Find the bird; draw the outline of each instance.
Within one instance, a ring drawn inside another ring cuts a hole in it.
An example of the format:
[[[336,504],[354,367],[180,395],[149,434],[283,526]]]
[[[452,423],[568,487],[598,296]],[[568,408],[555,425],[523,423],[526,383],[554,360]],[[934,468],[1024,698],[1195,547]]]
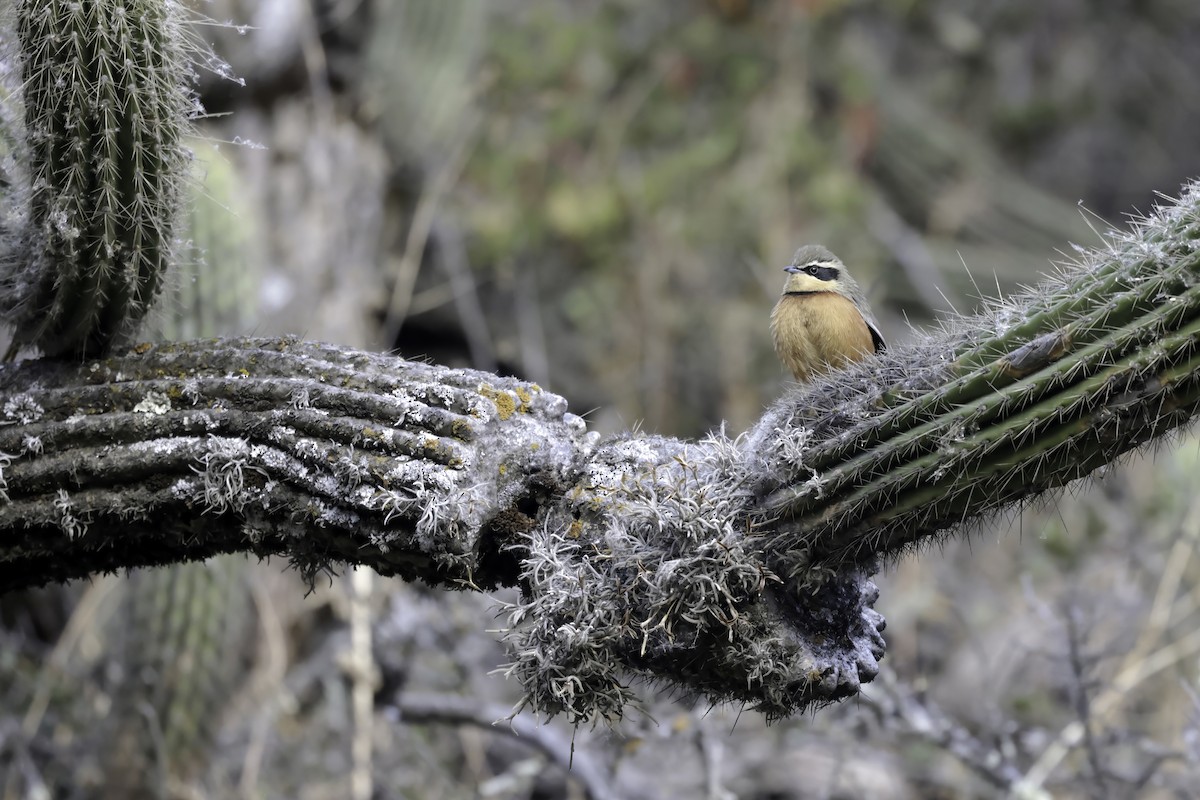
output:
[[[886,343],[861,289],[839,258],[821,245],[806,245],[797,250],[791,264],[783,268],[787,275],[783,291],[771,314],[770,326],[776,352],[782,363],[800,383],[805,383],[818,376],[884,350]]]

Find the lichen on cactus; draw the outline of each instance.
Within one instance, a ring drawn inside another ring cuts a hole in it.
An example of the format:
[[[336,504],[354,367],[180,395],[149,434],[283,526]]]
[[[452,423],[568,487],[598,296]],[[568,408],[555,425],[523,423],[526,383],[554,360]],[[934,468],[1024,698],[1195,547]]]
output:
[[[0,314],[14,329],[14,348],[30,344],[46,355],[83,357],[100,354],[134,330],[156,297],[173,250],[173,233],[190,159],[181,139],[197,103],[189,88],[192,78],[177,4],[166,0],[19,0],[12,11],[23,128],[14,164],[19,173],[5,193],[6,212],[0,228]]]
[[[852,695],[877,674],[884,649],[882,616],[872,608],[879,591],[869,578],[872,569],[848,569],[837,578],[799,592],[763,566],[755,541],[745,535],[747,510],[752,500],[742,442],[719,431],[696,443],[637,434],[619,435],[596,446],[566,497],[522,542],[521,600],[510,607],[505,638],[514,659],[506,669],[526,690],[525,702],[542,714],[565,714],[572,723],[613,722],[638,702],[632,682],[670,673],[676,686],[712,699],[747,703],[771,720]],[[834,632],[824,620],[852,620],[846,629]]]

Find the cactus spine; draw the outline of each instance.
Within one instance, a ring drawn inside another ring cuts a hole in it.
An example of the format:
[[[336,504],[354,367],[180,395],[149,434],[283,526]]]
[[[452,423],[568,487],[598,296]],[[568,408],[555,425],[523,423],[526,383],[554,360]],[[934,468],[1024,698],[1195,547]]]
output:
[[[11,230],[5,230],[0,273],[3,289],[0,312],[15,329],[13,345],[33,345],[48,355],[90,356],[103,353],[144,316],[158,292],[172,249],[172,234],[189,161],[181,139],[195,105],[187,86],[188,68],[174,3],[160,0],[19,0],[15,10],[23,108],[22,185],[11,198],[23,209]]]

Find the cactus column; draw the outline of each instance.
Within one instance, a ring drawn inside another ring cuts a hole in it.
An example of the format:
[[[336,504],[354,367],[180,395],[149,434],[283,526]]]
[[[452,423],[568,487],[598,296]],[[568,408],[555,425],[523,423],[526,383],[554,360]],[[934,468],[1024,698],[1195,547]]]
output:
[[[1200,185],[1188,183],[1179,201],[1165,204],[1128,234],[1112,233],[1107,248],[1086,253],[1081,264],[1009,304],[997,304],[981,318],[949,322],[950,330],[812,386],[784,400],[758,424],[754,439],[772,453],[762,464],[757,515],[771,550],[790,574],[803,574],[817,565],[834,568],[892,554],[998,507],[1027,499],[1088,474],[1127,451],[1186,422],[1200,404]],[[801,433],[804,440],[788,451],[787,442]]]
[[[21,209],[20,220],[0,233],[0,312],[15,329],[14,346],[33,345],[47,355],[88,356],[105,353],[116,339],[131,332],[157,295],[172,249],[172,236],[188,159],[180,140],[195,105],[185,79],[189,72],[173,3],[162,0],[90,0],[83,2],[20,0],[16,10],[24,115],[23,146],[19,152],[23,185],[9,189],[13,207]]]

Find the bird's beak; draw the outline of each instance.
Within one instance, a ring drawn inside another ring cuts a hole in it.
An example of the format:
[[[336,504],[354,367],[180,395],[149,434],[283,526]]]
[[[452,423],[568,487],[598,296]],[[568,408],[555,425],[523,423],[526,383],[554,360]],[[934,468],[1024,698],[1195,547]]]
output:
[[[794,274],[802,271],[801,267],[794,265],[784,266],[783,271],[790,274]]]

